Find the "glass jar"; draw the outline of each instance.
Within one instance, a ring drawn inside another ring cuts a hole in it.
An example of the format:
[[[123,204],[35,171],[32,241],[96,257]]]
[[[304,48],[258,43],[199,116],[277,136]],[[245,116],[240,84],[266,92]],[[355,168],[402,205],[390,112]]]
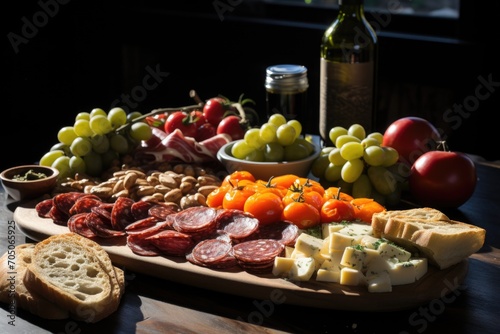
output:
[[[305,66],[288,64],[269,66],[266,70],[266,78],[265,82],[266,94],[266,108],[267,116],[277,113],[284,115],[287,120],[291,120],[295,119],[301,122],[303,129],[307,129],[307,92],[309,85],[307,75],[307,69]]]

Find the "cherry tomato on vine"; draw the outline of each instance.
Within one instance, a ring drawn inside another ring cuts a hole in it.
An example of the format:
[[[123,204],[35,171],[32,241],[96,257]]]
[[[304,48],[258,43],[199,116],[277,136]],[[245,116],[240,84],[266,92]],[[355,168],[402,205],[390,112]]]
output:
[[[217,127],[217,134],[221,134],[224,133],[230,135],[233,141],[236,140],[243,139],[246,131],[245,125],[241,124],[241,118],[235,115],[231,115],[223,118],[220,122]]]
[[[204,104],[203,109],[203,113],[205,117],[206,121],[217,127],[222,120],[224,115],[228,108],[228,103],[226,99],[219,97],[215,97],[210,99]]]
[[[208,194],[206,198],[206,203],[208,207],[215,208],[222,208],[224,197],[227,192],[232,189],[232,185],[227,184],[222,186],[220,186]]]
[[[204,124],[208,122],[207,121],[202,111],[198,110],[194,110],[190,112],[190,114],[192,121],[196,126],[198,128]]]
[[[288,190],[284,188],[277,187],[270,182],[271,181],[256,180],[252,187],[255,189],[255,192],[271,192],[281,197],[285,196]]]
[[[323,197],[325,201],[333,198],[340,199],[348,202],[354,199],[352,196],[346,193],[339,191],[340,188],[331,186],[333,187],[328,187],[325,191]]]
[[[309,179],[310,178],[299,177],[295,183],[301,185],[304,192],[311,191],[315,191],[322,195],[323,196],[325,191],[322,185],[317,181]]]
[[[197,129],[196,124],[192,122],[190,115],[182,111],[177,111],[179,112],[174,112],[170,114],[166,120],[164,130],[168,133],[172,133],[176,129],[181,130],[184,136],[195,137]]]
[[[244,210],[245,203],[249,197],[255,193],[253,190],[244,186],[236,186],[231,189],[227,191],[223,199],[222,208],[227,209]]]
[[[282,202],[281,197],[275,194],[270,192],[266,192],[262,193],[257,192],[249,197],[246,201],[244,206],[244,210],[252,215],[259,220],[260,224],[268,224],[279,221],[283,210],[283,206]]]
[[[297,202],[293,201],[285,206],[282,212],[281,219],[284,220],[289,221],[301,229],[305,229],[313,227],[318,225],[321,223],[319,211],[312,205],[308,203],[304,202]]]
[[[212,137],[216,135],[216,128],[210,123],[206,122],[197,128],[197,131],[195,139],[199,142],[201,142]]]
[[[232,184],[233,185],[237,183],[242,180],[247,180],[252,182],[256,181],[255,177],[250,172],[246,171],[236,171],[229,174],[222,180],[221,186],[224,185]]]
[[[280,188],[289,189],[293,184],[299,178],[297,175],[293,174],[283,174],[285,175],[281,175],[274,177],[270,180],[272,185],[273,185]]]
[[[321,223],[340,222],[344,220],[350,221],[354,220],[355,214],[354,209],[351,203],[343,200],[332,198],[325,201],[320,211]]]
[[[159,114],[152,116],[148,116],[145,118],[145,122],[151,127],[154,127],[163,130],[165,125],[164,125],[166,120],[168,117],[168,115],[166,114]]]
[[[380,204],[374,200],[370,198],[357,198],[350,201],[354,209],[354,218],[362,221],[366,223],[371,224],[372,219],[372,215],[375,213],[381,212],[386,210],[385,207]]]

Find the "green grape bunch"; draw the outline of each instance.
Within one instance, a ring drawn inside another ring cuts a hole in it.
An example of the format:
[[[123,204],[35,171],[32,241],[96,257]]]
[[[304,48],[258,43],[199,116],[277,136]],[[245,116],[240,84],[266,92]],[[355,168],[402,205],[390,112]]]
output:
[[[324,147],[319,157],[315,160],[311,169],[312,175],[327,183],[341,187],[343,191],[356,198],[363,197],[372,198],[384,205],[394,205],[400,202],[401,192],[406,184],[405,174],[400,165],[398,151],[391,147],[382,146],[383,134],[377,132],[367,133],[361,124],[353,124],[348,128],[336,126],[329,131],[329,138],[335,146]]]
[[[41,157],[39,164],[45,166],[51,166],[59,170],[61,179],[74,176],[78,173],[98,177],[118,159],[122,156],[131,152],[141,141],[150,139],[152,135],[152,129],[147,123],[140,121],[131,123],[134,118],[141,116],[139,112],[127,114],[123,108],[115,107],[107,112],[100,108],[95,108],[88,112],[80,112],[76,116],[73,124],[60,128],[57,134],[58,143]]]
[[[270,116],[267,122],[258,127],[248,129],[245,133],[244,138],[233,145],[231,151],[231,155],[238,159],[259,162],[271,162],[294,161],[300,160],[306,158],[312,154],[314,150],[314,145],[301,136],[302,132],[302,124],[296,120],[288,120],[281,114],[277,113]]]

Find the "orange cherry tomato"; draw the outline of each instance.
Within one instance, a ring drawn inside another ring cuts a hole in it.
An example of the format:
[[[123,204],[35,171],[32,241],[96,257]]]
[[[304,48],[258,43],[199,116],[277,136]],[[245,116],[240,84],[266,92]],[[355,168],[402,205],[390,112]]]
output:
[[[300,229],[305,229],[313,227],[318,225],[321,223],[319,211],[312,205],[308,203],[304,202],[294,201],[285,206],[283,210],[281,217],[282,220],[290,221]]]
[[[354,220],[355,214],[353,206],[350,202],[333,198],[325,201],[320,211],[321,223],[329,223],[333,222],[350,221]]]
[[[264,193],[257,192],[250,196],[246,201],[244,205],[244,211],[245,211],[251,214],[260,221],[260,224],[269,224],[275,222],[280,221],[281,217],[281,214],[283,210],[283,206],[281,197],[271,192],[262,192]]]
[[[258,180],[253,183],[253,184],[247,186],[251,188],[252,188],[257,192],[271,192],[276,194],[281,197],[285,196],[287,192],[287,189],[285,188],[278,187],[274,185],[269,181]]]
[[[256,181],[255,177],[250,172],[246,171],[236,171],[232,173],[227,175],[223,180],[221,184],[221,186],[223,185],[232,184],[234,185],[238,183],[243,180],[246,180],[254,182]]]
[[[325,201],[332,198],[337,198],[343,200],[348,201],[350,201],[355,198],[348,194],[343,192],[340,192],[338,191],[342,189],[340,188],[331,186],[333,187],[326,188],[323,196]]]
[[[296,191],[289,189],[287,193],[283,198],[283,202],[284,206],[285,206],[295,201],[308,203],[312,205],[319,211],[320,211],[323,204],[324,203],[323,196],[317,192],[312,190],[304,192],[305,191]]]
[[[380,204],[374,200],[369,198],[357,198],[350,201],[354,209],[354,218],[360,220],[369,224],[371,224],[372,219],[372,215],[375,213],[381,212],[386,210],[385,207]]]
[[[315,191],[319,193],[323,196],[325,191],[325,190],[321,184],[317,181],[308,178],[300,177],[299,177],[295,183],[300,185],[304,191],[304,192],[309,191]]]
[[[277,176],[270,179],[269,182],[274,186],[280,188],[288,189],[299,178],[297,175],[291,174],[286,174],[278,176]]]
[[[222,207],[225,209],[229,209],[244,210],[244,206],[246,201],[249,197],[255,193],[255,191],[245,186],[236,186],[226,192],[223,199]],[[244,180],[241,182],[245,184]]]
[[[208,207],[215,208],[222,208],[223,202],[224,197],[227,192],[233,188],[228,184],[227,185],[221,186],[220,186],[207,195],[206,199],[206,203]]]

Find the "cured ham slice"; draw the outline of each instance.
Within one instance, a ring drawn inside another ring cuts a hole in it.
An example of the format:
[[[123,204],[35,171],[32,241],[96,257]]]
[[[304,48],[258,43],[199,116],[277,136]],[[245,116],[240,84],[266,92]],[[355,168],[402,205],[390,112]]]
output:
[[[197,163],[210,162],[216,159],[216,155],[219,149],[225,144],[231,141],[231,137],[226,134],[219,134],[201,142],[197,142],[194,138],[190,137],[184,136],[181,130],[175,129],[173,132],[165,136],[158,145],[151,147],[144,147],[137,150],[136,154],[139,156],[152,156],[155,161],[161,161],[180,160],[189,163]]]

